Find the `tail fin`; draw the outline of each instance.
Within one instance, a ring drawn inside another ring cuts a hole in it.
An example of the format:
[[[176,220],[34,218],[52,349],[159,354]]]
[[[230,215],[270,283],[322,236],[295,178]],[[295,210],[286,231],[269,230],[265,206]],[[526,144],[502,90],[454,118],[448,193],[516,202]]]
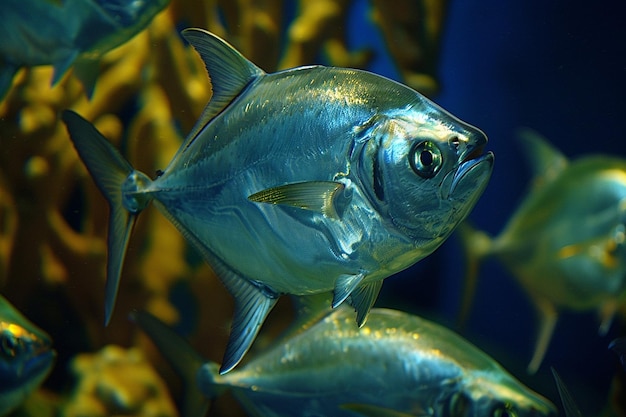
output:
[[[107,261],[107,278],[105,292],[105,325],[109,324],[115,303],[123,262],[127,248],[130,235],[139,213],[147,204],[149,200],[146,196],[141,196],[141,187],[150,182],[148,177],[134,169],[103,135],[89,122],[74,112],[67,110],[62,113],[62,119],[66,125],[73,143],[80,157],[109,204],[110,208],[109,228],[107,243],[108,248]]]
[[[457,229],[463,245],[466,257],[466,274],[461,307],[458,322],[461,327],[466,323],[471,309],[476,288],[480,263],[490,252],[492,244],[492,239],[485,233],[475,229],[465,220]]]
[[[131,320],[137,324],[150,338],[162,354],[171,364],[174,369],[184,381],[184,394],[182,416],[187,417],[204,417],[209,409],[209,400],[200,390],[199,384],[202,380],[202,388],[209,398],[220,394],[220,389],[213,381],[213,377],[218,371],[218,364],[208,363],[203,366],[204,359],[179,335],[154,316],[144,311],[140,311],[131,314]],[[198,378],[198,374],[201,370],[209,372],[208,378]]]

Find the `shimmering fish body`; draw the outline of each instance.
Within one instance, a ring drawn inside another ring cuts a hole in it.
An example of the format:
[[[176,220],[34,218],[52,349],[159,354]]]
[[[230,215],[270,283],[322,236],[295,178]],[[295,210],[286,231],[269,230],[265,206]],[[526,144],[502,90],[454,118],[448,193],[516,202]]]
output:
[[[472,262],[489,255],[495,256],[511,271],[534,301],[542,318],[540,336],[529,369],[534,372],[540,364],[557,318],[557,311],[563,308],[580,311],[596,309],[603,315],[602,331],[606,331],[619,302],[626,296],[626,160],[608,156],[587,156],[571,162],[536,134],[526,131],[524,144],[531,160],[535,162],[537,174],[530,192],[500,234],[492,239],[483,234],[464,229]]]
[[[547,400],[523,385],[486,354],[453,332],[432,322],[399,311],[373,308],[367,323],[361,329],[354,326],[352,314],[342,306],[313,324],[276,343],[272,347],[226,375],[218,375],[218,364],[204,363],[181,338],[155,318],[146,313],[139,313],[134,319],[152,339],[177,370],[187,378],[184,417],[203,416],[208,399],[199,396],[194,387],[209,398],[229,389],[251,416],[291,417],[306,416],[330,417],[357,416],[399,417],[404,416],[458,417],[511,415],[522,417],[555,415],[554,406]]]
[[[48,0],[1,0],[0,5],[0,40],[0,100],[4,96],[11,84],[14,74],[19,68],[46,65],[54,65],[53,84],[57,82],[73,64],[76,64],[76,72],[83,83],[88,94],[91,94],[97,73],[98,60],[105,53],[124,43],[145,28],[155,15],[168,4],[170,0],[64,0],[60,1]]]
[[[263,321],[281,294],[306,295],[333,291],[333,307],[348,299],[357,311],[357,323],[362,324],[378,294],[383,279],[407,267],[433,252],[468,214],[487,184],[493,166],[493,153],[480,154],[487,140],[483,132],[458,120],[410,88],[365,71],[317,66],[266,74],[222,40],[200,29],[187,29],[183,34],[204,59],[213,83],[213,96],[199,121],[168,166],[154,181],[133,169],[89,123],[69,111],[63,115],[78,152],[112,206],[107,293],[107,319],[111,312],[128,234],[136,216],[151,200],[204,256],[236,299],[235,316],[223,370],[227,371],[236,365],[252,342]]]
[[[56,354],[51,347],[50,337],[27,319],[12,306],[4,297],[0,296],[0,416],[7,415],[22,403],[26,397],[36,389],[44,380],[52,368]]]

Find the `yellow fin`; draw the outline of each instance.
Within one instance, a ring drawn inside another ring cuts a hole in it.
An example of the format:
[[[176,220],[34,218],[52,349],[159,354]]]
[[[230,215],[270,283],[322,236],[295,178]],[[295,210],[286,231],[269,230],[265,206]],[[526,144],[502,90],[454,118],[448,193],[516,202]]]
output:
[[[339,218],[343,212],[345,204],[337,205],[337,198],[346,187],[342,184],[337,182],[327,181],[314,181],[310,182],[302,182],[287,184],[266,189],[256,193],[248,197],[249,200],[255,202],[285,205],[318,212],[332,218]]]
[[[528,366],[527,370],[529,374],[535,374],[539,368],[542,362],[549,345],[558,317],[558,313],[554,305],[548,301],[542,298],[536,298],[534,300],[539,316],[539,331],[533,356]]]

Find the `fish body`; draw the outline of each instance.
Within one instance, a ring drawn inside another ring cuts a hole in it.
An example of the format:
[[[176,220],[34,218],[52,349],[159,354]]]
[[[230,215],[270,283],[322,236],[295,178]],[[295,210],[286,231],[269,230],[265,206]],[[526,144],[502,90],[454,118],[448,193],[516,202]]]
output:
[[[67,70],[76,63],[77,74],[83,83],[88,94],[93,91],[99,58],[107,52],[124,43],[145,28],[156,14],[168,4],[170,0],[148,0],[144,1],[122,0],[3,0],[0,4],[0,19],[3,23],[0,29],[0,36],[3,40],[0,44],[0,99],[4,96],[11,84],[12,78],[19,68],[46,65],[54,65],[53,84],[60,80]]]
[[[70,111],[63,116],[77,150],[111,205],[106,313],[108,321],[112,310],[125,248],[135,217],[151,200],[170,219],[211,265],[235,299],[235,316],[222,370],[226,372],[237,364],[249,347],[265,318],[281,294],[307,295],[333,291],[333,307],[348,299],[357,311],[357,324],[363,324],[380,288],[383,279],[411,265],[433,252],[468,214],[486,186],[492,170],[493,153],[481,154],[487,139],[481,131],[458,120],[416,92],[400,84],[365,71],[317,66],[266,74],[218,37],[196,28],[182,32],[204,60],[212,80],[213,96],[202,116],[168,166],[154,180],[135,170],[89,123]]]
[[[29,394],[33,392],[43,381],[52,369],[56,355],[55,351],[51,347],[52,343],[50,337],[27,319],[10,304],[4,297],[0,296],[0,416],[6,415],[19,406]]]
[[[539,341],[530,367],[531,371],[536,370],[547,347],[557,316],[557,311],[564,308],[579,311],[597,309],[603,316],[602,330],[606,331],[617,306],[626,293],[626,160],[608,156],[586,156],[571,162],[534,133],[526,132],[524,145],[531,159],[536,162],[536,177],[529,193],[500,234],[492,239],[481,233],[471,233],[465,228],[471,262],[490,255],[495,256],[510,270],[534,301],[542,317]]]
[[[354,326],[351,312],[346,307],[340,307],[313,324],[287,337],[226,375],[218,375],[218,365],[210,362],[202,363],[201,358],[189,352],[190,347],[171,330],[147,313],[139,313],[134,319],[179,371],[188,377],[186,405],[183,415],[189,417],[200,416],[209,399],[229,389],[251,416],[378,416],[382,417],[403,416],[488,416],[515,415],[519,417],[554,415],[555,409],[550,402],[523,385],[486,354],[450,330],[422,318],[398,311],[378,308],[372,309],[367,323],[361,329]],[[203,404],[193,391],[193,381],[205,397]]]

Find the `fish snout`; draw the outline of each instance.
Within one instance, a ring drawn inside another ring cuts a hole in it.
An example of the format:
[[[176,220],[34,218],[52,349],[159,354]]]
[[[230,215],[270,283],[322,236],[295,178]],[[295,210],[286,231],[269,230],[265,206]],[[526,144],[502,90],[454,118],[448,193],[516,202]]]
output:
[[[484,190],[491,176],[495,159],[494,153],[490,151],[483,154],[482,151],[484,145],[473,149],[468,152],[459,165],[456,170],[451,171],[443,180],[441,191],[443,199],[452,199],[464,202],[468,202],[472,206],[480,196]]]

